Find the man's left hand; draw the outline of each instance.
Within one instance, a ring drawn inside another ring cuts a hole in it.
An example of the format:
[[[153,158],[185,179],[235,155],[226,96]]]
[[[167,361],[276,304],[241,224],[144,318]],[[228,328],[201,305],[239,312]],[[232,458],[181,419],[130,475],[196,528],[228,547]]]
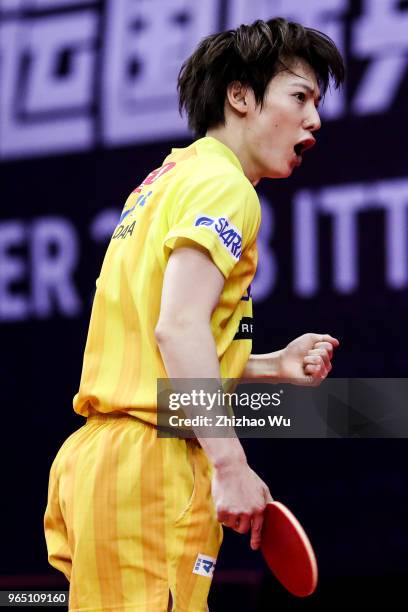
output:
[[[318,386],[328,375],[332,368],[332,361],[334,349],[338,347],[340,343],[337,339],[327,334],[306,333],[289,343],[286,348],[282,349],[280,356],[279,379],[296,385],[313,386]]]

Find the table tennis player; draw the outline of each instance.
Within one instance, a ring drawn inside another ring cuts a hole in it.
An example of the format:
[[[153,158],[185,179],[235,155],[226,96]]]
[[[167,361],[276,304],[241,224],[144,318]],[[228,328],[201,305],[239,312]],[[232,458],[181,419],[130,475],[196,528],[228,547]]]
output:
[[[318,106],[330,83],[339,88],[344,78],[343,60],[333,41],[321,32],[276,17],[205,37],[181,68],[178,80],[180,106],[197,138],[189,147],[174,149],[157,169],[153,169],[129,196],[109,244],[97,283],[78,393],[74,399],[74,408],[87,422],[64,442],[51,467],[45,529],[49,560],[70,582],[70,611],[198,612],[207,610],[207,598],[222,538],[222,524],[241,533],[250,532],[250,546],[259,548],[264,508],[271,497],[268,487],[249,466],[239,438],[158,438],[157,433],[157,378],[179,379],[266,378],[316,385],[330,373],[333,352],[339,341],[326,333],[306,333],[282,349],[263,355],[251,355],[252,283],[257,264],[257,236],[261,221],[260,203],[254,187],[263,179],[289,178],[312,146],[321,124]]]

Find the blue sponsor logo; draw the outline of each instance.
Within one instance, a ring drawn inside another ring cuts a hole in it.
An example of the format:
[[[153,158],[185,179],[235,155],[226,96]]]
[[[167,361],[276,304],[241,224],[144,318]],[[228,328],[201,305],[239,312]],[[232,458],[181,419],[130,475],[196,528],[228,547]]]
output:
[[[147,200],[152,194],[154,192],[150,191],[146,194],[141,194],[138,198],[136,202],[136,205],[138,205],[142,207],[144,206]]]
[[[203,216],[198,218],[195,223],[195,226],[199,226],[203,225],[205,226],[209,226],[213,225],[215,220],[212,218]]]
[[[203,576],[211,578],[214,572],[214,569],[216,565],[216,559],[212,557],[206,555],[198,554],[195,564],[194,563],[193,573]]]
[[[152,195],[153,191],[150,191],[146,194],[141,194],[137,199],[134,205],[130,208],[122,212],[121,217],[120,215],[119,223],[122,223],[123,220],[135,210],[137,206],[143,207],[145,204],[148,198]]]
[[[242,238],[239,230],[225,217],[213,218],[211,217],[201,216],[196,219],[194,226],[205,226],[209,228],[217,234],[222,244],[237,261],[240,257],[242,252]]]
[[[202,568],[206,573],[206,574],[210,574],[210,573],[212,569],[215,565],[213,561],[210,561],[205,559],[200,559],[200,558],[196,561],[195,568],[196,572]]]
[[[129,209],[122,213],[121,218],[120,216],[119,223],[120,223],[135,209],[136,205],[133,206],[133,207]]]

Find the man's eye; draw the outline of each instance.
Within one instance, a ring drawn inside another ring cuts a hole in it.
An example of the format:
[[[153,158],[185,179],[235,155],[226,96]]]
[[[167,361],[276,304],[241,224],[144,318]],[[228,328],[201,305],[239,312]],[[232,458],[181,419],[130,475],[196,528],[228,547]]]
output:
[[[295,96],[298,100],[302,102],[305,101],[306,97],[305,93],[301,92],[297,93],[296,92]]]

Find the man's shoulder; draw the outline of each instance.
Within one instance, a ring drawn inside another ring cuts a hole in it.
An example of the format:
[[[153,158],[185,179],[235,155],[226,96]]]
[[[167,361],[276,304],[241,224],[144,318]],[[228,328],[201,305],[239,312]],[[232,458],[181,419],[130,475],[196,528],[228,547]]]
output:
[[[242,171],[228,160],[220,156],[193,156],[181,163],[175,178],[179,180],[189,187],[197,186],[197,188],[204,187],[208,189],[212,186],[215,188],[221,188],[231,190],[235,190],[252,198],[257,196],[255,189]]]

